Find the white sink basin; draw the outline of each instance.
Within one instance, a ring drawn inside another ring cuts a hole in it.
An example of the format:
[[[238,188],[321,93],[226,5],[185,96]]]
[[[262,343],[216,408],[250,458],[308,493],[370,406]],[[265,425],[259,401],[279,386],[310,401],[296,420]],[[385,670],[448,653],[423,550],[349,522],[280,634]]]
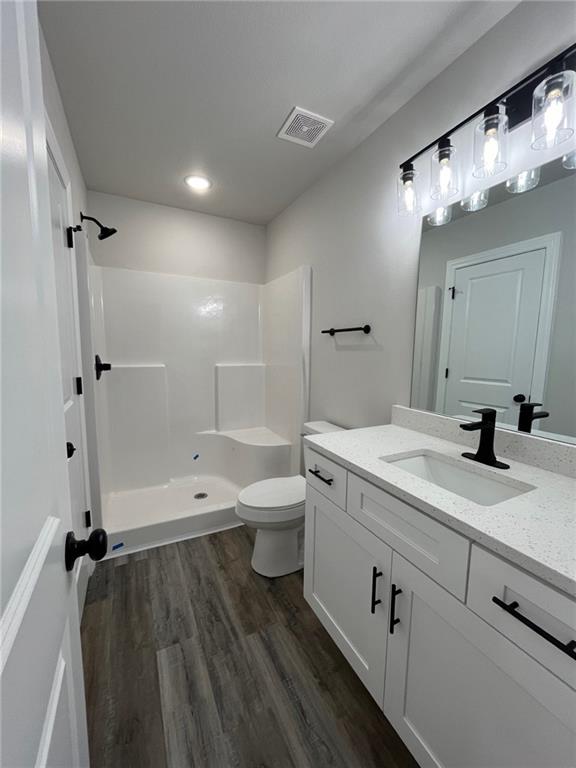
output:
[[[534,486],[506,477],[494,477],[494,471],[485,470],[474,464],[470,466],[463,460],[454,459],[430,450],[420,450],[379,458],[409,473],[483,506],[491,506],[534,490]]]

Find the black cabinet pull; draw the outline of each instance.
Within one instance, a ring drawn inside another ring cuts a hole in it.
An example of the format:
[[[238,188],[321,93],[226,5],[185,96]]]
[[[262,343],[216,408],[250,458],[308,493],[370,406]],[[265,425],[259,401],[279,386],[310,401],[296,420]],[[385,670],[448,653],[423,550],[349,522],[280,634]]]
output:
[[[321,475],[320,470],[316,469],[309,469],[308,471],[320,480],[330,486],[333,484],[334,480],[333,478],[326,478]]]
[[[76,451],[76,448],[72,442],[68,441],[66,443],[66,453],[67,459],[73,458],[72,457]]]
[[[566,643],[564,643],[528,618],[518,612],[519,604],[516,600],[508,604],[503,601],[496,596],[492,596],[492,601],[502,609],[511,615],[537,634],[574,660],[576,660],[576,640],[572,640]]]
[[[383,575],[383,572],[378,570],[376,566],[373,566],[372,571],[371,601],[371,613],[375,615],[376,606],[382,602],[381,599],[376,599],[376,583],[377,579]]]
[[[390,634],[394,634],[394,626],[400,623],[400,619],[395,617],[396,601],[396,597],[402,593],[402,589],[397,587],[396,584],[391,584],[391,596],[390,615],[390,619],[389,630]]]

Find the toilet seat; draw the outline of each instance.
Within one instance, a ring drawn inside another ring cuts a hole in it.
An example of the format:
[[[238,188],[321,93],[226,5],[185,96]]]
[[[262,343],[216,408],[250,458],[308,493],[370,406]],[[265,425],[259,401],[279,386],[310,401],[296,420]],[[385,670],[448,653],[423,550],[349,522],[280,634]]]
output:
[[[301,475],[291,477],[273,478],[255,483],[242,490],[238,497],[236,509],[238,515],[241,519],[255,523],[276,523],[287,522],[299,519],[304,516],[304,510],[306,487],[306,481]]]

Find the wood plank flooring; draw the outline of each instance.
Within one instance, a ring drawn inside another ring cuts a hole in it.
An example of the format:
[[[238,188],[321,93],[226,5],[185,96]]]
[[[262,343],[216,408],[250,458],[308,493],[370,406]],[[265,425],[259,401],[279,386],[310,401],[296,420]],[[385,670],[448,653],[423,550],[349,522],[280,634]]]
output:
[[[98,564],[89,584],[82,625],[82,635],[92,768],[419,768],[315,616],[302,596],[302,574],[271,580],[259,576],[251,570],[252,532],[242,527]]]

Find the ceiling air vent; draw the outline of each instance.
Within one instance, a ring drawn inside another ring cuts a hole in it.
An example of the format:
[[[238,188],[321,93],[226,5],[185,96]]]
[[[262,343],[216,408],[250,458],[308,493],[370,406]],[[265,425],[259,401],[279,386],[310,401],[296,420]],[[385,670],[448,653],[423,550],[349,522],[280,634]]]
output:
[[[295,107],[290,114],[281,128],[277,135],[279,138],[305,146],[310,147],[314,147],[334,123],[334,121],[308,111],[299,107]]]

